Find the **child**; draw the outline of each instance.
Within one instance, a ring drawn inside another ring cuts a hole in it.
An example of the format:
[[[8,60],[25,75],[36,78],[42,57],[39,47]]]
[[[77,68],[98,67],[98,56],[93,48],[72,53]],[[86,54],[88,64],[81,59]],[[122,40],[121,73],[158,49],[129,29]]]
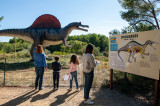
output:
[[[72,55],[71,58],[70,62],[70,66],[69,70],[68,75],[71,74],[70,84],[70,88],[67,90],[72,90],[72,83],[73,77],[74,77],[76,85],[77,91],[79,91],[79,87],[77,77],[77,66],[79,63],[78,59],[76,55]]]
[[[61,64],[58,62],[59,58],[60,57],[55,57],[55,62],[52,62],[53,76],[53,86],[55,90],[55,87],[57,87],[58,90],[59,84],[59,76],[60,78],[59,72],[61,69]],[[56,85],[57,85],[58,86],[56,86]]]

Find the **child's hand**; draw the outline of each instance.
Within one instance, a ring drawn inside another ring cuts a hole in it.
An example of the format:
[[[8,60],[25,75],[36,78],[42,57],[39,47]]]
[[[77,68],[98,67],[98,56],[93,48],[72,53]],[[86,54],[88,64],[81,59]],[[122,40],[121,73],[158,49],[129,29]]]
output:
[[[68,76],[70,73],[67,73]]]

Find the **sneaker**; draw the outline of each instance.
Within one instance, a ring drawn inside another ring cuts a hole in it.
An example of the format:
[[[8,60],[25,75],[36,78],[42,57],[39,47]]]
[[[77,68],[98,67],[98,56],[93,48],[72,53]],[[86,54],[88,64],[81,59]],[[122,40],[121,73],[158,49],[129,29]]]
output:
[[[79,88],[75,91],[80,91],[82,89]]]
[[[67,88],[67,90],[71,91],[73,89],[71,88]]]
[[[95,103],[88,99],[83,102],[86,104],[88,104],[91,105]]]
[[[44,87],[40,88],[39,87],[39,91],[44,89]]]
[[[89,99],[92,99],[92,96],[89,96]]]

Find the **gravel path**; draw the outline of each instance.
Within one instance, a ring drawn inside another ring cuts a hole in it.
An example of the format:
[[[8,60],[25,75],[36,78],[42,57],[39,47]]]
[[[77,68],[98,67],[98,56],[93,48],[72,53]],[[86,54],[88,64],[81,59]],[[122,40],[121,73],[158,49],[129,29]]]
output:
[[[29,87],[26,88],[22,87],[0,87],[0,106],[18,106],[16,105],[23,106],[58,106],[56,105],[65,106],[85,106],[84,102],[83,101],[83,88],[82,90],[78,92],[74,89],[73,90],[69,92],[66,88],[60,88],[57,90],[52,90],[52,88],[47,87],[40,91],[34,89]],[[134,98],[130,98],[125,95],[118,93],[117,91],[106,89],[101,90],[97,89],[92,89],[91,92],[92,99],[94,102],[94,106],[150,106],[143,102],[135,99]]]

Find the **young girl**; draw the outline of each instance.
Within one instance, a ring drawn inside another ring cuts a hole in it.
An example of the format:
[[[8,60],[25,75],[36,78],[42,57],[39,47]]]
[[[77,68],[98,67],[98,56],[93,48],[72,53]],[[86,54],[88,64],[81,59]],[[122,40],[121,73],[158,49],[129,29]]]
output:
[[[76,85],[77,90],[78,92],[79,88],[77,76],[77,66],[79,63],[78,59],[76,55],[72,55],[71,58],[70,62],[70,66],[69,70],[68,75],[71,74],[70,84],[70,88],[67,90],[72,90],[72,83],[73,77],[74,77]]]

